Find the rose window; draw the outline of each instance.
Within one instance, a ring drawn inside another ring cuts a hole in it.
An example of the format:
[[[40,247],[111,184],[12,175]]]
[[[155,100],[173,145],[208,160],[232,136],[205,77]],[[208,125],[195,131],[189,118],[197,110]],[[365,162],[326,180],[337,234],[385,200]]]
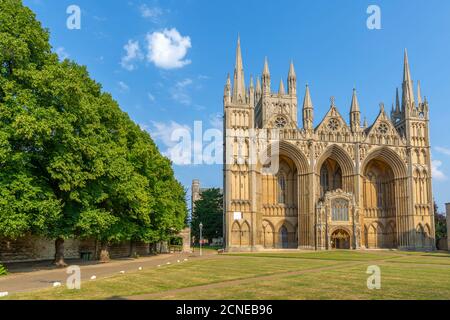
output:
[[[332,131],[337,131],[339,128],[340,124],[339,120],[338,120],[334,118],[332,118],[328,123],[328,128]]]
[[[281,117],[277,117],[275,121],[275,126],[278,128],[284,128],[287,124],[287,122],[285,118]]]
[[[381,123],[378,128],[378,131],[379,133],[384,135],[388,133],[388,129],[389,129],[387,124],[383,123]]]

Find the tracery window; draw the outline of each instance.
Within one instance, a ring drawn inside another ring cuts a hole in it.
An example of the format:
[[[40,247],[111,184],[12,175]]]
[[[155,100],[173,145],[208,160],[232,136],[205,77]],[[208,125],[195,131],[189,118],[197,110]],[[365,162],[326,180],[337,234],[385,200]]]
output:
[[[333,118],[329,120],[328,124],[328,128],[332,131],[337,131],[339,129],[340,125],[340,123],[338,119],[334,118]]]
[[[287,122],[285,118],[281,117],[277,117],[275,121],[275,126],[278,128],[284,128],[287,124]]]
[[[388,125],[385,123],[381,123],[378,128],[378,132],[383,135],[387,134],[389,129]]]
[[[322,197],[328,190],[329,192],[329,182],[328,169],[326,166],[322,166],[321,171],[321,175],[320,175],[322,191]]]
[[[349,219],[348,201],[344,199],[336,199],[332,201],[332,220],[335,221],[348,221]]]
[[[286,179],[284,174],[280,174],[278,177],[278,203],[281,204],[285,204],[286,200]]]

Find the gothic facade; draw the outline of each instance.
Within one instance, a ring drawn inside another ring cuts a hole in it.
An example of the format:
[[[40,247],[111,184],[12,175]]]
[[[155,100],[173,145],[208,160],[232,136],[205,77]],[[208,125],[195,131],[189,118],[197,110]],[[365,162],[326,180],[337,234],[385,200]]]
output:
[[[429,109],[427,99],[422,99],[419,82],[415,97],[406,50],[405,53],[401,98],[397,88],[396,99],[389,114],[381,103],[378,116],[372,124],[361,123],[361,113],[355,89],[350,103],[348,124],[338,109],[333,97],[328,111],[318,125],[314,127],[314,105],[307,85],[301,107],[302,124],[298,123],[297,77],[292,62],[288,71],[287,86],[281,80],[278,92],[272,91],[269,66],[266,58],[261,79],[257,78],[256,87],[252,78],[246,90],[240,44],[238,39],[233,84],[228,76],[224,92],[225,163],[224,168],[224,230],[226,251],[249,251],[284,248],[321,250],[325,249],[394,248],[409,250],[433,250],[435,246],[429,130]],[[264,169],[267,163],[251,160],[253,149],[260,153],[265,148],[270,155],[276,148],[277,172],[266,173]],[[278,132],[276,140],[267,133],[265,143],[253,137],[263,132]]]

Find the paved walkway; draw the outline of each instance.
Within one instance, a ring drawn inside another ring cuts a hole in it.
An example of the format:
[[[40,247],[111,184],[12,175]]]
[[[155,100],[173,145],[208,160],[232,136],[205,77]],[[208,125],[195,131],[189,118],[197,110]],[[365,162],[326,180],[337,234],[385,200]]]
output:
[[[217,253],[214,251],[208,250],[204,250],[201,258],[197,252],[193,254],[185,253],[164,254],[150,257],[142,257],[138,259],[125,259],[111,260],[111,262],[103,264],[96,262],[86,262],[78,260],[70,261],[65,261],[70,265],[79,265],[81,272],[81,281],[88,281],[91,277],[95,275],[97,279],[106,278],[119,273],[122,271],[128,272],[137,271],[139,267],[146,268],[155,268],[168,262],[175,263],[179,260],[190,259],[205,259]],[[59,282],[64,286],[68,276],[66,268],[58,269],[54,267],[50,267],[48,262],[44,263],[37,263],[33,265],[14,265],[9,269],[10,274],[0,278],[0,292],[9,292],[9,294],[20,292],[27,292],[52,287],[54,282]]]

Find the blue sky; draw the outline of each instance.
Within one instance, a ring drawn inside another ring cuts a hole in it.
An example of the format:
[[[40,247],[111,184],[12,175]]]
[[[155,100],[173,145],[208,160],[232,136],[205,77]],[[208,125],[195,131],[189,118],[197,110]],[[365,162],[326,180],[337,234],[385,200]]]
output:
[[[104,90],[110,92],[132,119],[150,132],[162,151],[166,152],[174,144],[170,142],[170,131],[175,128],[192,128],[195,121],[203,121],[203,129],[220,127],[223,89],[227,73],[233,73],[236,38],[240,34],[247,83],[251,73],[255,76],[261,74],[264,57],[268,57],[274,91],[278,89],[279,78],[286,79],[290,60],[294,60],[298,81],[299,101],[303,98],[304,84],[309,83],[315,110],[315,124],[319,123],[329,107],[330,96],[336,96],[336,103],[342,114],[347,115],[350,107],[352,88],[356,86],[363,116],[367,117],[369,124],[375,119],[382,101],[390,108],[395,96],[395,88],[402,83],[403,49],[407,47],[413,80],[421,80],[422,93],[429,99],[431,118],[431,136],[434,173],[433,187],[434,195],[442,212],[444,202],[450,202],[448,190],[450,178],[450,56],[450,2],[446,0],[421,1],[415,0],[365,1],[361,0],[277,1],[250,0],[242,1],[178,0],[157,1],[55,0],[24,0],[51,34],[51,44],[61,57],[67,57],[87,66],[91,76],[103,85]],[[222,167],[218,165],[175,166],[176,177],[188,188],[193,178],[199,178],[204,186],[222,186]],[[71,30],[66,27],[67,7],[74,4],[81,8],[81,30]],[[368,5],[377,4],[381,10],[381,30],[369,30],[366,25]]]

